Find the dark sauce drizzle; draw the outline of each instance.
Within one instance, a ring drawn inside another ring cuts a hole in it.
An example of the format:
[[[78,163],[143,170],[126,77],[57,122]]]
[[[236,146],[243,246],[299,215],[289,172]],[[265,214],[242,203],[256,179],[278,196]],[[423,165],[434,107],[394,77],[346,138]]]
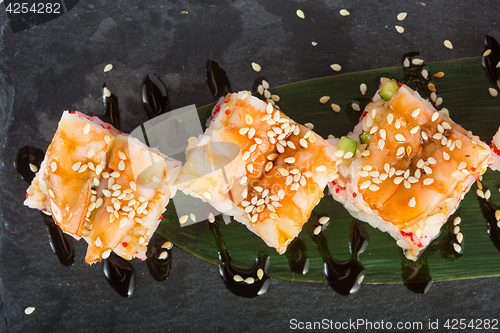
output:
[[[38,169],[39,169],[45,155],[43,151],[37,148],[30,146],[24,146],[18,150],[15,162],[15,168],[18,173],[22,176],[23,180],[27,183],[31,183],[31,182],[35,176],[35,172],[31,171],[30,164],[34,165]]]
[[[49,233],[49,240],[51,248],[58,258],[61,264],[65,266],[71,266],[74,262],[75,257],[75,253],[73,243],[73,238],[69,235],[63,233],[59,226],[57,226],[51,217],[41,213],[45,224],[47,226]]]
[[[234,294],[243,297],[252,298],[263,294],[267,292],[271,280],[267,274],[267,270],[269,263],[269,256],[264,253],[259,253],[255,263],[251,269],[242,269],[235,266],[231,256],[222,238],[217,221],[213,223],[209,223],[209,227],[215,238],[221,263],[219,266],[219,272],[227,288]],[[207,83],[214,98],[217,99],[232,91],[230,83],[226,73],[215,60],[208,60],[206,67],[207,79]]]
[[[286,253],[285,253],[287,257],[290,270],[295,273],[305,275],[309,271],[309,267],[310,263],[307,254],[307,248],[305,242],[300,238],[298,237],[292,241],[288,246]]]
[[[127,261],[113,253],[107,258],[108,259],[103,260],[103,271],[106,278],[109,283],[117,293],[121,296],[126,297],[130,297],[134,291],[135,285],[135,271],[132,265]]]
[[[151,119],[157,116],[167,112],[171,110],[169,98],[167,90],[160,78],[153,74],[149,73],[144,78],[142,82],[141,89],[141,93],[143,106],[146,113],[149,119]]]
[[[219,65],[215,60],[208,60],[206,66],[207,83],[212,94],[215,99],[217,99],[224,96],[232,91],[230,83],[226,73]]]
[[[485,51],[489,49],[491,52],[488,56],[483,56],[482,60],[482,64],[485,70],[487,76],[490,82],[498,88],[500,89],[500,68],[497,67],[497,65],[500,61],[500,33],[496,31],[492,31],[486,35],[485,40]]]
[[[121,128],[120,127],[120,113],[118,105],[118,100],[117,96],[112,93],[109,97],[104,93],[106,85],[104,82],[103,87],[103,95],[102,95],[104,107],[104,113],[99,117],[103,121],[109,123],[117,129]]]
[[[313,234],[315,229],[320,226],[318,216],[313,213],[307,225],[308,230],[312,238],[317,245],[318,250],[324,262],[324,272],[330,287],[338,293],[344,296],[357,292],[359,289],[365,274],[365,267],[358,261],[359,254],[363,252],[368,243],[368,236],[363,224],[355,218],[351,224],[349,242],[351,253],[351,258],[347,260],[341,261],[337,260],[332,257],[328,248],[328,243],[326,238],[322,232],[326,228],[327,224],[322,226],[322,230],[318,235]]]
[[[432,254],[436,254],[447,260],[452,261],[457,260],[463,256],[462,245],[460,243],[460,250],[458,253],[455,248],[455,244],[458,244],[457,237],[454,230],[460,231],[460,226],[455,225],[453,222],[458,215],[459,214],[453,214],[443,226],[440,231],[440,233],[422,253],[415,262],[414,262],[403,257],[402,262],[402,277],[404,285],[410,290],[416,293],[422,294],[427,292],[433,284],[433,282],[428,263],[428,257]]]
[[[500,250],[500,230],[499,223],[495,215],[495,212],[500,209],[497,205],[493,204],[490,200],[476,195],[478,199],[482,214],[487,224],[487,230],[491,240],[499,252]],[[487,191],[486,187],[483,187],[483,191]]]
[[[142,100],[144,109],[149,119],[165,113],[171,110],[169,98],[166,86],[163,83],[156,75],[149,73],[144,78],[142,82],[141,89]],[[165,249],[163,246],[168,240],[156,233],[155,233],[150,240],[148,245],[148,249],[146,253],[147,257],[146,263],[149,271],[155,280],[162,281],[168,277],[171,268],[172,260],[172,246]],[[160,256],[166,251],[166,258],[160,260]]]
[[[404,285],[411,291],[415,293],[422,294],[427,292],[433,284],[432,277],[431,277],[427,260],[427,256],[420,256],[416,262],[411,261],[404,258],[402,262],[402,276]]]
[[[163,237],[156,233],[155,233],[150,240],[148,246],[146,263],[149,271],[155,280],[160,281],[165,280],[168,276],[171,268],[172,260],[172,255],[171,250],[173,245],[168,246],[165,248],[164,246],[168,241]],[[166,257],[162,259],[160,256],[166,252]]]
[[[60,263],[66,266],[70,266],[73,264],[75,255],[72,237],[63,233],[61,229],[56,225],[51,217],[42,212],[41,214],[45,224],[47,226],[49,233],[49,242],[53,251],[59,259]],[[45,155],[43,151],[37,148],[29,146],[24,146],[18,150],[15,162],[15,169],[27,183],[31,183],[36,173],[31,170],[30,163],[38,169],[39,169]]]
[[[267,254],[263,253],[259,253],[255,263],[251,269],[242,269],[235,266],[231,256],[222,238],[217,221],[213,223],[209,223],[209,227],[215,238],[221,263],[219,266],[219,272],[227,288],[234,294],[243,297],[251,298],[262,295],[267,292],[269,285],[271,281],[267,273],[269,262],[269,258]]]

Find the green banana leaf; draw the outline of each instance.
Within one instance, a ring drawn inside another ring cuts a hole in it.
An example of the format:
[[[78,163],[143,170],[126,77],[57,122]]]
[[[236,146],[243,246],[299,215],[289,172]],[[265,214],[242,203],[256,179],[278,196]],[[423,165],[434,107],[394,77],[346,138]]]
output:
[[[377,89],[381,75],[400,79],[404,77],[403,66],[330,76],[294,83],[269,89],[281,98],[279,104],[282,110],[297,122],[314,124],[314,131],[326,138],[330,134],[340,137],[353,129],[362,113],[351,110],[352,101],[358,101],[363,108]],[[500,125],[500,97],[493,98],[487,89],[491,86],[481,65],[481,58],[477,57],[426,64],[430,74],[442,71],[446,74],[440,78],[431,77],[439,95],[443,98],[442,106],[448,109],[453,119],[488,143]],[[425,254],[432,280],[438,281],[500,276],[500,254],[489,238],[486,221],[482,216],[474,186],[463,200],[456,214],[462,218],[461,231],[464,235],[462,255],[456,256],[451,260],[435,253],[438,246],[430,246]],[[273,248],[268,248],[262,240],[236,221],[226,225],[219,216],[220,231],[236,266],[244,268],[251,268],[259,252],[266,252],[270,257],[269,275],[276,278],[312,282],[325,282],[322,259],[314,242],[305,227],[299,236],[306,244],[310,267],[308,274],[298,274],[290,271],[286,255],[278,255]],[[406,261],[401,250],[389,235],[364,224],[369,236],[369,245],[358,259],[367,268],[364,283],[373,284],[402,283],[402,266]],[[171,201],[157,232],[193,255],[219,265],[218,253],[215,238],[204,221],[190,226],[180,227],[173,203]],[[330,224],[324,231],[332,257],[339,260],[350,258],[349,245],[349,233],[352,217],[325,190],[325,196],[313,212],[319,216],[331,216]],[[489,170],[484,176],[483,184],[491,189],[493,202],[500,203],[500,173]],[[213,104],[199,108],[200,119],[204,120],[209,116]],[[318,100],[324,95],[332,97],[328,103],[322,105]],[[341,106],[341,111],[337,113],[330,108],[331,102]],[[364,96],[360,91],[360,83],[365,83],[368,88]],[[450,235],[448,222],[443,228],[443,234]]]

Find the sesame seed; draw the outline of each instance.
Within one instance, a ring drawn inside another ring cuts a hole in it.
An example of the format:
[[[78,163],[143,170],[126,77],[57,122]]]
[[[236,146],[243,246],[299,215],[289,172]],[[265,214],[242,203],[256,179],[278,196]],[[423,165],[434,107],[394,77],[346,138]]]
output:
[[[245,152],[244,152],[242,156],[242,160],[245,161],[249,159],[250,157],[250,153],[251,152],[247,151]]]
[[[339,12],[341,16],[349,16],[350,14],[350,12],[349,11],[345,9],[341,9]]]
[[[57,163],[54,161],[52,161],[50,165],[51,167],[52,172],[56,172],[57,168]]]
[[[94,243],[97,247],[101,247],[102,246],[102,242],[100,238],[101,237],[97,237]]]
[[[118,178],[120,177],[120,173],[116,171],[113,172],[109,175],[113,178]]]
[[[438,106],[442,104],[443,100],[443,99],[442,97],[438,97],[436,100],[435,105]]]
[[[489,189],[484,193],[484,195],[486,200],[489,200],[491,196],[491,193]]]
[[[73,163],[72,170],[76,172],[77,171],[78,171],[82,163],[80,162],[76,162],[74,165]]]
[[[260,281],[262,279],[264,275],[264,272],[260,267],[257,272],[257,276]]]
[[[278,195],[280,199],[283,199],[285,195],[285,191],[282,189],[281,188],[278,192]]]
[[[416,127],[413,127],[410,131],[411,134],[416,134],[420,128],[419,126],[414,126]]]
[[[389,113],[386,118],[387,119],[387,123],[390,125],[392,124],[394,117],[392,113]]]
[[[402,12],[397,15],[397,20],[402,21],[407,17],[407,13],[406,12]]]
[[[492,97],[496,97],[498,95],[498,91],[495,89],[490,87],[489,89],[488,87],[489,92]]]
[[[443,152],[443,156],[444,160],[448,161],[449,159],[450,161],[450,156],[447,152]]]
[[[440,78],[444,76],[445,75],[444,72],[441,71],[436,73],[435,72],[434,77]]]
[[[434,134],[433,137],[434,139],[439,140],[443,137],[443,134],[438,132]]]
[[[357,103],[355,102],[351,104],[352,109],[355,111],[360,111],[360,105]]]
[[[394,182],[397,186],[398,185],[404,180],[404,178],[399,176],[399,177],[394,178]]]
[[[278,121],[280,118],[280,113],[278,109],[273,115],[273,119],[274,121]]]
[[[279,167],[281,168],[278,168],[278,172],[283,176],[285,176],[285,177],[289,175],[289,171],[287,169],[283,168]]]
[[[427,69],[423,69],[421,72],[421,74],[424,79],[428,79],[429,75],[429,73]]]
[[[432,178],[427,178],[423,180],[423,184],[428,186],[429,185],[433,184],[434,183],[434,179]]]
[[[326,166],[322,165],[317,167],[316,166],[316,171],[322,172],[326,171],[327,167],[326,169]]]
[[[86,124],[83,129],[83,133],[86,134],[88,134],[89,133],[91,128],[90,124]]]
[[[31,307],[26,307],[24,311],[26,315],[28,315],[32,314],[35,310],[37,308],[33,307],[29,306]]]
[[[242,129],[241,127],[239,131],[238,131],[240,135],[245,135],[249,130],[249,128],[247,127],[243,127]]]
[[[449,40],[445,40],[443,43],[445,47],[449,49],[453,49],[453,45],[452,44]]]
[[[322,96],[319,100],[321,104],[325,104],[330,100],[330,96]]]
[[[272,219],[279,220],[279,218],[278,214],[277,214],[273,212],[274,213],[270,213],[270,216]]]
[[[253,173],[254,168],[253,165],[254,164],[247,164],[247,168],[246,166],[248,172]]]
[[[378,142],[378,146],[381,150],[383,149],[385,145],[385,141],[383,139],[379,139]]]
[[[353,157],[354,156],[353,152],[347,152],[343,157],[344,159],[348,159]]]
[[[404,67],[408,67],[407,68],[410,66],[410,62],[408,58],[405,58],[403,62]]]
[[[456,216],[453,222],[454,225],[457,225],[461,223],[461,217],[457,216],[457,218]]]
[[[373,184],[369,186],[369,190],[371,191],[375,191],[379,190],[379,187],[377,185]]]
[[[458,168],[459,170],[464,169],[467,165],[468,164],[464,161],[462,161],[458,166]]]
[[[496,210],[495,213],[495,217],[497,221],[500,221],[500,210]]]
[[[367,188],[371,185],[371,181],[367,180],[368,181],[365,181],[361,184],[359,188],[362,190],[362,189],[366,189]]]
[[[341,66],[338,64],[333,64],[329,67],[333,68],[331,69],[337,72],[341,70]]]
[[[360,86],[360,91],[362,95],[366,95],[365,94],[367,90],[367,85],[364,83],[363,82]]]
[[[453,247],[454,249],[457,253],[461,253],[462,249],[462,248],[459,244],[455,243],[453,243]]]
[[[420,108],[418,108],[414,110],[411,115],[412,115],[413,118],[417,118],[420,113],[421,109],[420,111]]]
[[[477,189],[476,192],[476,193],[479,197],[484,198],[484,193],[481,189]]]
[[[259,72],[261,71],[261,67],[258,63],[254,62],[252,62],[251,65],[253,69],[255,72]]]
[[[395,135],[396,140],[402,142],[406,140],[406,138],[401,134],[399,133]]]
[[[179,223],[183,224],[183,223],[187,222],[188,218],[188,215],[184,215],[179,218]]]
[[[416,203],[416,201],[415,197],[412,197],[409,202],[409,204],[408,202],[409,207],[415,207]]]
[[[305,17],[305,15],[303,11],[299,9],[296,11],[296,14],[299,18],[304,19]]]
[[[251,116],[248,114],[247,113],[245,117],[245,121],[248,125],[252,124],[253,120]]]
[[[256,132],[255,128],[253,127],[251,127],[248,132],[248,138],[251,139],[253,138]]]
[[[273,166],[273,162],[270,161],[266,163],[265,167],[265,171],[267,172],[271,170]]]
[[[412,64],[415,65],[421,65],[425,62],[423,60],[418,58],[414,58],[413,60],[412,58]]]
[[[39,170],[38,169],[34,164],[30,163],[29,162],[29,167],[32,172],[35,173]]]
[[[399,147],[396,153],[397,156],[401,156],[404,155],[405,151],[405,148],[403,147]]]
[[[293,157],[287,157],[289,158],[285,158],[284,161],[286,163],[292,164],[295,163],[295,158]]]
[[[433,122],[437,120],[439,116],[439,113],[438,112],[434,112],[431,118],[431,122],[432,120]]]
[[[124,171],[125,169],[125,164],[124,160],[120,160],[120,162],[118,164],[118,170],[120,171]]]
[[[306,140],[303,138],[302,137],[299,141],[300,145],[304,148],[308,148],[308,144],[307,140]]]
[[[427,161],[432,165],[437,163],[437,162],[433,157],[429,157]]]
[[[292,183],[291,189],[292,191],[296,191],[300,186],[298,183],[294,183],[293,185]]]
[[[318,235],[322,230],[322,226],[317,226],[314,230],[314,232],[313,230],[314,235]]]
[[[326,216],[321,217],[319,219],[319,223],[322,225],[326,224],[330,219],[330,217]]]
[[[86,169],[87,171],[88,165],[86,164],[82,164],[84,165],[81,165],[78,171],[79,173],[83,173]]]
[[[333,104],[332,102],[331,107],[334,112],[340,112],[341,109],[339,105],[334,103]]]
[[[379,132],[381,138],[384,140],[386,139],[386,131],[383,129],[382,128]]]
[[[397,32],[401,34],[404,33],[404,27],[403,27],[399,25],[395,25],[395,28]]]

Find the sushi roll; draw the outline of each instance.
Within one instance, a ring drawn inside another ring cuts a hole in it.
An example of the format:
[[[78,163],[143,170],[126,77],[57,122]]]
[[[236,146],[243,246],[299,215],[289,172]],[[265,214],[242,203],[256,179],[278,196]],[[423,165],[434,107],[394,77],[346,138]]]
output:
[[[337,155],[343,157],[338,166],[339,178],[329,184],[330,193],[338,201],[355,217],[391,235],[405,252],[405,256],[411,260],[416,260],[419,255],[439,233],[441,227],[455,210],[470,187],[486,170],[489,163],[490,151],[485,143],[453,121],[445,113],[437,111],[415,91],[392,80],[381,78],[381,87],[366,107],[358,124],[350,134],[340,139],[332,139],[330,142],[338,147]]]
[[[199,198],[209,203],[219,211],[231,215],[281,254],[285,252],[288,245],[299,233],[315,206],[322,197],[326,185],[336,177],[336,149],[314,132],[290,119],[276,107],[253,96],[247,91],[229,94],[219,101],[215,107],[208,127],[203,135],[196,139],[192,138],[189,148],[197,147],[200,149],[188,149],[187,158],[178,180],[177,187],[185,193]],[[233,143],[232,147],[228,147],[226,143]],[[214,165],[224,165],[216,169]],[[207,170],[214,171],[207,174]]]
[[[51,215],[61,230],[77,239],[84,238],[89,244],[85,260],[89,264],[108,257],[112,251],[126,259],[138,258],[145,259],[146,247],[159,222],[169,200],[175,193],[175,189],[170,185],[180,171],[180,162],[168,158],[142,144],[140,141],[124,134],[95,117],[90,117],[78,112],[64,112],[57,129],[40,168],[27,191],[25,205]]]

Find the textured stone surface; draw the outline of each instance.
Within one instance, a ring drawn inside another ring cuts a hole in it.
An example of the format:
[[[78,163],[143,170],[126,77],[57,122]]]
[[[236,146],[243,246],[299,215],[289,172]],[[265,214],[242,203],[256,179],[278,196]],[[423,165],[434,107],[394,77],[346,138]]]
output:
[[[298,2],[196,1],[81,1],[70,12],[56,19],[24,31],[12,33],[2,3],[0,13],[0,240],[0,331],[23,332],[110,331],[288,331],[290,318],[315,322],[325,318],[339,321],[362,318],[374,321],[423,321],[452,318],[498,318],[500,278],[435,283],[426,295],[413,294],[401,285],[365,286],[353,297],[338,296],[326,285],[273,280],[268,293],[256,299],[238,298],[226,290],[215,266],[175,248],[172,271],[167,281],[160,283],[153,280],[144,263],[135,262],[137,285],[134,295],[128,299],[122,298],[107,285],[99,263],[90,267],[83,262],[84,244],[76,243],[77,258],[70,268],[60,265],[49,246],[46,228],[37,212],[23,206],[25,184],[15,172],[13,162],[17,149],[28,144],[45,149],[49,144],[62,111],[68,109],[100,114],[102,110],[101,87],[104,82],[119,97],[124,131],[130,131],[146,118],[140,103],[139,91],[142,78],[149,72],[158,74],[168,86],[173,109],[193,103],[200,106],[211,102],[212,98],[205,82],[205,62],[215,58],[227,72],[234,90],[249,89],[258,75],[265,75],[273,86],[333,74],[330,63],[342,64],[342,73],[399,65],[404,52],[419,51],[427,62],[482,55],[483,35],[497,27],[500,10],[496,1],[469,2],[463,1],[430,2],[422,1],[308,1]],[[262,65],[262,71],[257,75],[251,67],[252,60]],[[408,17],[401,23],[395,17],[402,11],[408,12]],[[29,306],[37,307],[33,315],[24,315],[24,309]],[[352,15],[345,17],[339,16],[340,8],[347,8]],[[445,39],[453,41],[454,50],[442,46]],[[111,62],[115,68],[105,75],[103,67]],[[398,23],[406,31],[400,35],[393,27]],[[305,19],[297,18],[296,9],[304,10]]]

